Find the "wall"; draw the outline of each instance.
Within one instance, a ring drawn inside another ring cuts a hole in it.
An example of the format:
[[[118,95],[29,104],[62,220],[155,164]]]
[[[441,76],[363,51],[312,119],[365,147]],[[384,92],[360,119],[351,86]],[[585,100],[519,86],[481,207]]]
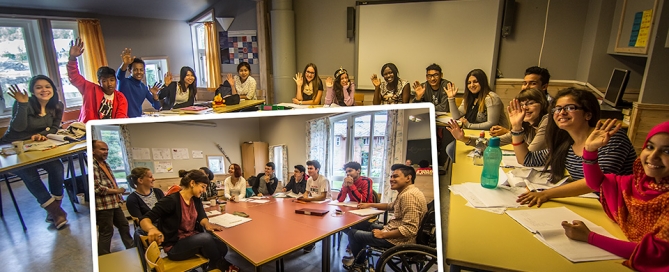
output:
[[[281,117],[269,117],[261,118],[259,122],[260,132],[261,130],[260,141],[267,142],[270,146],[275,145],[286,145],[288,154],[288,168],[291,172],[294,165],[301,164],[306,166],[306,161],[310,159],[306,155],[306,148],[305,137],[307,129],[306,126],[306,121],[327,116],[322,114],[304,114],[302,115],[297,115]]]
[[[183,169],[192,169],[206,166],[206,155],[213,155],[220,156],[221,152],[217,148],[214,143],[220,144],[232,162],[241,163],[241,143],[247,141],[259,141],[260,130],[259,129],[259,118],[241,118],[237,119],[212,120],[206,122],[216,122],[217,127],[209,127],[187,126],[170,123],[156,123],[134,124],[128,125],[130,134],[131,147],[150,148],[189,148],[189,154],[192,150],[202,150],[205,156],[203,159],[192,159],[191,154],[189,156],[190,160],[171,160],[174,167],[174,173],[155,174],[155,178],[165,178],[178,176],[178,170]]]
[[[643,91],[640,96],[639,102],[648,103],[665,104],[669,104],[667,97],[667,87],[669,84],[669,77],[667,77],[667,69],[669,61],[669,48],[665,44],[669,37],[669,3],[665,0],[659,0],[658,7],[659,12],[656,14],[653,32],[655,35],[648,41],[651,48],[648,53],[649,59],[645,70],[646,76],[643,83]]]
[[[231,17],[235,19],[229,27],[228,31],[251,30],[257,30],[257,20],[256,1],[244,0],[228,0],[224,1],[219,1],[213,6],[215,17]],[[229,73],[236,74],[237,72],[235,64],[221,64],[221,73],[225,74]],[[259,65],[255,64],[251,64],[252,75],[258,80],[257,74],[259,74]],[[224,31],[222,27],[217,24],[218,31]]]

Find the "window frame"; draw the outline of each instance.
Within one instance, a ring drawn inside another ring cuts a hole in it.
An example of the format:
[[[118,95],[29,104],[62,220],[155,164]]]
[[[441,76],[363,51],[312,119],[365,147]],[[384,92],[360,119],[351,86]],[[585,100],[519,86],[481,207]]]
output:
[[[208,82],[207,79],[206,64],[204,60],[206,57],[206,53],[204,48],[204,44],[202,45],[203,49],[200,49],[200,46],[198,42],[198,35],[197,31],[198,27],[204,28],[204,22],[214,21],[214,10],[213,9],[206,11],[201,15],[197,17],[190,22],[191,38],[194,61],[195,67],[193,67],[195,70],[197,81],[197,85],[200,86],[206,87]]]
[[[71,106],[66,102],[65,94],[63,84],[63,79],[60,74],[60,71],[58,65],[58,53],[55,47],[55,43],[51,42],[54,46],[53,51],[56,68],[57,73],[52,77],[51,77],[54,82],[58,81],[59,88],[58,92],[61,98],[62,98],[61,102],[65,105],[65,110],[75,110],[80,109],[83,104],[83,95],[79,93],[82,99],[82,105]],[[53,34],[53,29],[72,29],[74,32],[74,38],[79,37],[78,23],[74,20],[50,20],[50,28],[52,40],[54,39]],[[85,67],[82,65],[84,56],[78,57],[78,68],[82,76],[85,72]]]
[[[227,164],[226,166],[226,161],[225,156],[221,155],[206,155],[207,165],[208,168],[215,174],[228,174],[227,170],[229,166]],[[214,171],[210,166],[210,162],[211,164],[210,158],[220,158],[221,170],[220,172]]]

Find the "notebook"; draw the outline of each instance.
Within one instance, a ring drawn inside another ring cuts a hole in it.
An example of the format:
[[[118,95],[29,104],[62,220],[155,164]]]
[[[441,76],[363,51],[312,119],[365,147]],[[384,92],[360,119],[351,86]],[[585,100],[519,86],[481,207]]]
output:
[[[295,210],[295,213],[309,215],[315,215],[322,216],[328,213],[329,211],[330,210],[312,209],[308,208],[305,208],[301,209]]]
[[[215,224],[228,228],[244,223],[251,221],[251,218],[246,218],[238,216],[228,213],[217,216],[216,216],[209,218],[209,222]]]

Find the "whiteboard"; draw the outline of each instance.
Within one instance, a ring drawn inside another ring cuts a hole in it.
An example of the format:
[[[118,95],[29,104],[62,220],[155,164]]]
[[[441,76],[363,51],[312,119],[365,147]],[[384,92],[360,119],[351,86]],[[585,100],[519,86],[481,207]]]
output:
[[[491,88],[494,89],[494,83],[500,35],[503,6],[503,0],[457,0],[402,3],[390,3],[360,2],[356,9],[356,71],[357,85],[358,89],[374,89],[370,77],[376,73],[382,81],[381,68],[385,63],[392,62],[398,67],[400,78],[412,82],[417,80],[421,82],[426,81],[425,68],[434,62],[440,65],[444,74],[444,78],[454,82],[459,89],[463,90],[467,73],[476,68],[482,69],[488,76]]]

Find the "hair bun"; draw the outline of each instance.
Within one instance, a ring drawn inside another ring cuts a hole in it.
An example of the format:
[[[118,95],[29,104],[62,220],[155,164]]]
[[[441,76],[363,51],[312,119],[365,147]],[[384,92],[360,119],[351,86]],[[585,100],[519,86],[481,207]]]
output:
[[[179,170],[178,174],[180,178],[181,178],[185,177],[188,173],[186,170]]]

